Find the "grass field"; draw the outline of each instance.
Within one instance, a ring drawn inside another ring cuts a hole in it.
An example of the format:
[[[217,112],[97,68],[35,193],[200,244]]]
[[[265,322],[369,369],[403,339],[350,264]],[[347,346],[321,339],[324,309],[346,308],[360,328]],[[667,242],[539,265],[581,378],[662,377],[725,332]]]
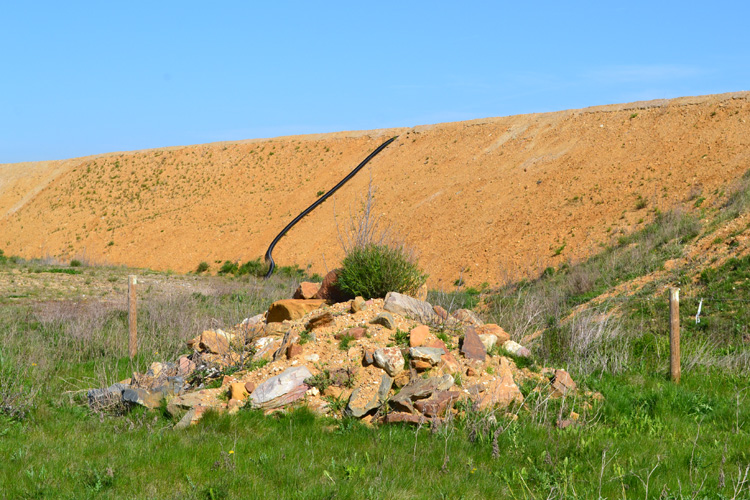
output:
[[[601,393],[603,399],[590,408],[575,399],[549,400],[522,386],[527,403],[516,410],[518,420],[503,411],[488,415],[465,408],[440,428],[391,426],[370,428],[356,421],[317,417],[304,408],[268,417],[248,409],[234,416],[210,414],[194,427],[177,432],[167,412],[136,409],[93,412],[85,403],[85,388],[105,386],[144,369],[153,361],[172,360],[186,351],[185,342],[205,328],[229,326],[266,309],[273,300],[289,297],[298,279],[292,275],[263,282],[251,276],[184,275],[53,262],[29,262],[0,255],[0,497],[5,498],[556,498],[750,498],[750,257],[737,255],[698,269],[686,265],[665,269],[666,261],[680,257],[695,238],[710,238],[717,225],[705,224],[707,217],[728,217],[725,210],[714,213],[676,212],[659,215],[655,224],[617,241],[587,261],[545,271],[537,280],[510,283],[500,289],[430,292],[430,300],[451,309],[469,305],[519,338],[544,329],[533,347],[535,365],[567,368],[582,388]],[[664,287],[677,284],[682,287],[683,378],[679,386],[668,380],[668,305]],[[127,357],[126,281],[131,272],[139,275],[140,355],[132,364]],[[555,423],[573,412],[581,413],[580,424],[561,429]],[[746,212],[744,206],[727,205],[733,219]],[[699,299],[704,299],[700,324],[694,321]]]

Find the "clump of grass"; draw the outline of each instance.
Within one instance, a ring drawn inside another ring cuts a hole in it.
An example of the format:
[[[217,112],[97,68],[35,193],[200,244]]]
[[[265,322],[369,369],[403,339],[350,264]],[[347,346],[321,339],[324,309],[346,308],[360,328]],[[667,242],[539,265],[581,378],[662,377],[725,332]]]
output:
[[[338,276],[337,287],[347,296],[352,297],[361,296],[367,299],[384,297],[387,293],[392,291],[409,294],[415,293],[426,281],[426,276],[403,247],[370,244],[360,248],[354,248],[347,254],[342,263],[341,271]]]
[[[410,339],[410,333],[401,330],[397,330],[392,337],[396,345],[404,347],[408,347]]]
[[[340,340],[338,346],[339,350],[344,351],[348,350],[352,345],[355,341],[354,337],[348,334],[345,334]]]
[[[207,262],[203,261],[198,264],[198,265],[196,269],[196,273],[200,274],[208,271],[210,267],[210,266]]]
[[[415,255],[402,243],[393,238],[388,229],[380,230],[378,218],[373,215],[374,203],[374,188],[370,185],[361,213],[357,217],[351,216],[349,234],[339,236],[345,255],[336,285],[342,294],[350,298],[361,296],[367,299],[384,297],[390,291],[413,294],[426,282],[427,276],[420,268]]]
[[[304,381],[308,386],[317,388],[322,394],[332,383],[330,371],[326,369],[318,373],[318,374],[308,378]]]

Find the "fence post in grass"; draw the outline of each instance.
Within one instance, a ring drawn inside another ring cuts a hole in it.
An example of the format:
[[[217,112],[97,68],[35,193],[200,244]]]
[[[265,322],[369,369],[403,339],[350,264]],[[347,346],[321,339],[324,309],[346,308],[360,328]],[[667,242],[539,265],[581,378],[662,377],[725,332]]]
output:
[[[675,383],[679,383],[681,374],[680,361],[680,337],[679,314],[679,288],[670,288],[670,374],[671,380]]]
[[[131,274],[128,278],[128,313],[129,335],[129,354],[131,361],[136,356],[137,352],[137,305],[136,294],[137,276]]]

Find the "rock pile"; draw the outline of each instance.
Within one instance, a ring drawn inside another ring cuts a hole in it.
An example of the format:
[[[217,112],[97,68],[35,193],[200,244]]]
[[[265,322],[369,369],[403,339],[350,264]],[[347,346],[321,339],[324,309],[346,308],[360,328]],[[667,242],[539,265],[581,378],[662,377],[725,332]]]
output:
[[[441,307],[393,291],[383,299],[334,302],[329,292],[321,299],[319,285],[303,283],[293,298],[274,302],[265,314],[249,318],[227,332],[220,330],[206,330],[186,344],[194,352],[171,363],[153,363],[147,372],[107,388],[89,390],[89,404],[93,406],[116,400],[156,408],[164,404],[170,413],[180,418],[178,428],[198,422],[207,409],[234,412],[245,406],[270,412],[301,403],[321,414],[356,417],[368,422],[432,422],[454,412],[457,403],[480,410],[504,410],[525,400],[519,386],[524,380],[549,387],[551,397],[564,397],[577,390],[571,376],[562,370],[518,368],[512,358],[531,356],[528,349],[509,339],[510,335],[497,325],[484,323],[473,311],[459,310],[450,314]]]

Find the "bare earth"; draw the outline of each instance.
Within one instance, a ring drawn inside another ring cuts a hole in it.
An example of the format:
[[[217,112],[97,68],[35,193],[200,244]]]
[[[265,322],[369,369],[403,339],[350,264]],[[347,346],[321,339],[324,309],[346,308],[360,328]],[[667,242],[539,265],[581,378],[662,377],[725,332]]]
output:
[[[298,264],[320,274],[338,265],[342,256],[336,223],[343,229],[365,195],[370,177],[377,189],[377,213],[416,249],[433,287],[449,287],[461,276],[470,284],[499,283],[510,277],[532,275],[544,267],[588,256],[615,235],[634,230],[653,219],[655,210],[692,205],[702,196],[705,205],[720,201],[732,182],[750,168],[750,92],[694,97],[396,129],[275,138],[109,154],[70,160],[0,165],[0,246],[6,253],[30,257],[86,258],[94,262],[180,271],[194,270],[199,262],[208,261],[216,271],[218,261],[260,258],[275,235],[295,216],[335,184],[384,140],[396,134],[400,137],[334,196],[291,230],[273,254],[279,265]]]

